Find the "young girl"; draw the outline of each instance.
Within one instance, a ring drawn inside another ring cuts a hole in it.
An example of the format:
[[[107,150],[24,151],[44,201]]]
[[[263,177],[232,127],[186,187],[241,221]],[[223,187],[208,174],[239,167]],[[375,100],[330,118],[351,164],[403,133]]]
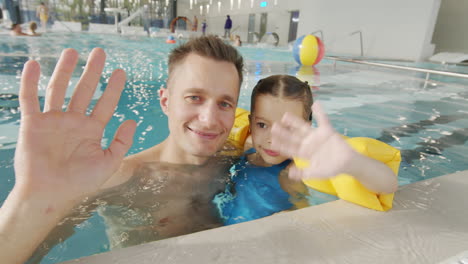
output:
[[[227,185],[225,192],[216,195],[213,201],[217,207],[220,216],[226,225],[248,221],[271,215],[278,212],[308,206],[307,196],[309,191],[302,181],[294,181],[307,178],[327,179],[343,173],[354,176],[353,180],[346,179],[345,186],[333,193],[344,199],[371,208],[380,210],[369,205],[368,201],[361,203],[363,197],[369,200],[386,197],[397,189],[397,179],[394,172],[381,161],[363,155],[354,150],[345,139],[334,130],[325,114],[316,102],[312,108],[313,100],[309,85],[292,76],[284,75],[274,75],[259,81],[252,91],[250,120],[251,145],[247,139],[246,146],[250,146],[240,161],[231,168],[231,183]],[[318,124],[317,128],[311,128],[312,110]],[[392,193],[386,201],[391,208]],[[291,162],[291,157],[299,157],[295,162]],[[387,147],[381,147],[377,153]],[[390,156],[396,156],[392,150]],[[351,192],[351,198],[346,197]]]
[[[292,76],[284,75],[274,75],[259,81],[253,90],[251,100],[251,113],[249,117],[251,135],[251,144],[247,143],[251,148],[247,150],[241,160],[231,168],[231,174],[232,183],[228,185],[224,193],[219,194],[215,197],[214,201],[225,224],[234,224],[267,216],[285,210],[302,208],[308,206],[306,198],[307,188],[303,183],[290,180],[286,174],[291,162],[287,157],[282,155],[271,147],[272,140],[270,130],[274,122],[279,122],[285,113],[289,112],[311,123],[311,106],[313,102],[311,91],[309,85]]]

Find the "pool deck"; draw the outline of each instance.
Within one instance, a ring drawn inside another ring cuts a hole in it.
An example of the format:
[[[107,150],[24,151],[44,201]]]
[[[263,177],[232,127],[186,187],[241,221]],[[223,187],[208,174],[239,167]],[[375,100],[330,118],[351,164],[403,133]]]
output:
[[[113,251],[70,261],[63,263],[140,263],[320,263],[441,263],[468,263],[468,203],[465,198],[468,187],[468,170],[403,186],[396,192],[393,209],[387,212],[380,212],[368,209],[340,200],[291,212],[279,214],[258,220],[178,237]]]

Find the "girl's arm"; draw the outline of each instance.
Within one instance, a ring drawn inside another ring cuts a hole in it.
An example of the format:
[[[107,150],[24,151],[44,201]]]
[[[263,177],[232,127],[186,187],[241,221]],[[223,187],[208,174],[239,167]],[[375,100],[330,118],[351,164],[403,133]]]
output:
[[[288,172],[290,165],[288,168],[282,171],[279,175],[279,182],[282,189],[287,192],[290,196],[290,201],[294,206],[290,210],[304,208],[309,206],[309,203],[306,197],[309,195],[307,188],[302,181],[297,181],[291,180],[288,176]]]
[[[307,164],[302,168],[292,167],[289,172],[289,177],[295,179],[313,178],[320,179],[325,179],[330,178],[342,173],[350,174],[363,184],[367,188],[376,193],[392,193],[396,191],[398,186],[397,177],[389,167],[377,160],[365,156],[352,149],[341,135],[336,132],[331,125],[326,114],[321,108],[320,103],[316,102],[312,108],[314,118],[317,120],[318,128],[312,128],[310,124],[299,118],[288,113],[284,116],[280,123],[274,123],[272,130],[272,147],[276,149],[284,155],[292,157],[298,157]]]

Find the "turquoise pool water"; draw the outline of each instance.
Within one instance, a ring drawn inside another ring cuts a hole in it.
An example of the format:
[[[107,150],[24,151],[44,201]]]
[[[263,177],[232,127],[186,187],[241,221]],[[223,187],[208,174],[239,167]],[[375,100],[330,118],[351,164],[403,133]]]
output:
[[[365,136],[379,139],[401,150],[403,159],[399,177],[400,185],[468,169],[468,80],[431,75],[431,83],[424,84],[425,74],[385,69],[347,63],[337,63],[335,67],[332,61],[325,60],[315,67],[298,67],[288,49],[245,46],[239,49],[246,59],[245,81],[242,87],[239,106],[249,109],[251,89],[259,79],[274,74],[291,74],[312,84],[315,97],[322,101],[336,129],[347,136]],[[106,130],[103,145],[107,144],[120,122],[125,119],[135,119],[139,124],[130,154],[138,152],[160,142],[168,133],[166,118],[159,107],[156,91],[165,84],[168,53],[173,46],[165,43],[164,39],[156,39],[141,37],[125,37],[109,35],[73,34],[57,34],[51,33],[39,38],[1,37],[0,43],[0,201],[4,200],[14,183],[13,160],[19,122],[18,103],[17,99],[20,72],[25,61],[32,57],[41,63],[43,76],[40,81],[40,95],[44,95],[46,86],[61,50],[69,47],[77,49],[82,56],[72,80],[72,86],[76,83],[84,66],[87,54],[93,47],[104,47],[108,56],[105,71],[95,98],[100,95],[113,69],[118,67],[126,70],[128,79],[124,92],[115,114]],[[96,214],[88,220],[77,226],[74,235],[59,245],[55,246],[40,263],[53,263],[109,250],[109,243],[105,235],[103,220]],[[423,63],[392,62],[397,64],[466,73],[468,68],[458,66]],[[315,204],[331,200],[327,196],[314,197]]]

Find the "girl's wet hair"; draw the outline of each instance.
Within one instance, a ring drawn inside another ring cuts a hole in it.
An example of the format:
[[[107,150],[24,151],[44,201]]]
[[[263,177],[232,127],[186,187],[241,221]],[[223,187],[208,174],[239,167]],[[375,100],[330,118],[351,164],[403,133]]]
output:
[[[277,97],[293,100],[299,101],[303,103],[304,111],[304,118],[308,120],[312,120],[312,114],[311,107],[313,103],[313,99],[311,89],[308,83],[300,80],[293,76],[287,75],[273,75],[266,78],[260,80],[257,84],[253,89],[251,99],[251,114],[255,111],[256,98],[260,95],[271,95]]]

